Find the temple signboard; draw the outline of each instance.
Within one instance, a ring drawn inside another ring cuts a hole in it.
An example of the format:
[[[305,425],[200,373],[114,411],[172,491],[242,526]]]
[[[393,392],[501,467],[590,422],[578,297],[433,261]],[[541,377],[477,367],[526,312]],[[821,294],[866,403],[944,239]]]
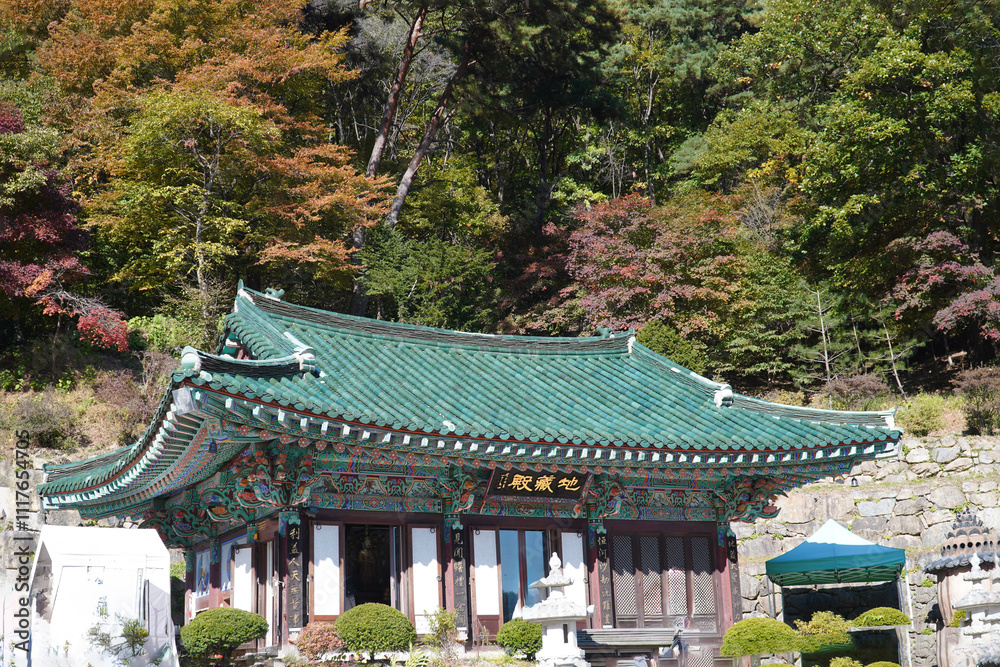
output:
[[[495,470],[491,477],[487,495],[500,496],[515,496],[537,498],[551,498],[569,500],[577,500],[581,498],[588,481],[589,475],[577,473],[517,471]]]

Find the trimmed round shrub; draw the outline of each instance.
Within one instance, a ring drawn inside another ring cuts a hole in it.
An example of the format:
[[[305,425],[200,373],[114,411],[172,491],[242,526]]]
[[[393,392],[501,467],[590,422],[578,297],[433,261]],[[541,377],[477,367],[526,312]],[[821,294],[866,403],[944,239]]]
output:
[[[509,654],[523,653],[527,660],[534,660],[535,655],[542,645],[542,630],[541,625],[519,619],[514,619],[502,625],[497,634],[496,643]]]
[[[832,658],[829,664],[830,667],[864,667],[860,662],[844,655],[840,657]]]
[[[871,663],[865,667],[899,667],[901,666],[897,663],[889,661],[877,661],[879,662]]]
[[[739,621],[729,628],[725,634],[721,648],[721,655],[728,657],[738,657],[752,655],[773,654],[793,651],[798,653],[801,640],[795,630],[780,621],[768,618],[750,618]]]
[[[850,625],[844,618],[830,611],[816,611],[808,623],[799,620],[795,621],[796,629],[801,638],[800,651],[804,653],[816,653],[827,647],[852,644],[852,640],[847,631]]]
[[[307,624],[300,632],[298,636],[293,642],[302,656],[310,660],[321,660],[326,654],[339,651],[343,646],[343,642],[338,635],[333,622],[314,621]]]
[[[258,614],[234,608],[217,608],[201,612],[180,630],[181,640],[186,651],[197,660],[204,661],[215,655],[222,655],[222,665],[229,664],[235,650],[243,643],[260,638],[266,635],[268,628],[266,620]]]
[[[875,627],[884,626],[907,625],[911,623],[911,619],[905,614],[899,610],[889,607],[878,607],[867,611],[858,616],[853,622],[854,627]]]
[[[345,611],[335,622],[336,632],[346,649],[359,655],[368,661],[374,661],[377,653],[403,651],[416,641],[416,633],[413,625],[405,615],[395,608],[380,603],[366,603]]]

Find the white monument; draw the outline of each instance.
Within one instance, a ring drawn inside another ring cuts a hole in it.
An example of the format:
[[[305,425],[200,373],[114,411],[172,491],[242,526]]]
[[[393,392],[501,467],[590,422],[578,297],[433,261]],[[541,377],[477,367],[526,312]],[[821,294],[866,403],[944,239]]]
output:
[[[579,648],[577,643],[576,622],[590,617],[594,609],[593,605],[586,607],[567,598],[563,589],[574,582],[564,574],[561,562],[557,554],[553,553],[549,561],[549,575],[531,584],[530,588],[547,589],[547,594],[541,602],[521,610],[521,619],[538,623],[542,626],[542,647],[535,655],[540,667],[591,667],[584,659],[584,651]]]

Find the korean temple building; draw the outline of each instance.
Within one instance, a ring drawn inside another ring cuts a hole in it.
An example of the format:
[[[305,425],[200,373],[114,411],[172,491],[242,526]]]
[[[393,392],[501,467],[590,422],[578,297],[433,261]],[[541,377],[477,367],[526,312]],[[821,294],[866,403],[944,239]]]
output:
[[[333,619],[349,607],[371,601],[396,606],[426,631],[428,615],[442,607],[456,612],[462,636],[470,643],[490,637],[520,608],[538,601],[531,583],[543,576],[551,553],[557,552],[574,582],[566,594],[596,609],[590,620],[578,624],[580,641],[594,665],[608,665],[670,645],[678,629],[686,646],[680,658],[660,657],[660,667],[733,664],[717,657],[723,633],[741,614],[737,545],[729,523],[776,515],[775,497],[810,480],[847,473],[860,460],[895,456],[900,433],[890,412],[839,412],[787,406],[750,398],[674,364],[640,344],[631,331],[581,339],[472,334],[352,317],[286,303],[280,291],[255,292],[241,285],[216,354],[186,348],[159,410],[137,443],[79,463],[46,466],[46,482],[38,488],[46,508],[77,508],[83,518],[132,517],[187,553],[187,618],[208,607],[231,606],[258,612],[270,622],[269,634],[258,647],[282,645],[310,620]]]

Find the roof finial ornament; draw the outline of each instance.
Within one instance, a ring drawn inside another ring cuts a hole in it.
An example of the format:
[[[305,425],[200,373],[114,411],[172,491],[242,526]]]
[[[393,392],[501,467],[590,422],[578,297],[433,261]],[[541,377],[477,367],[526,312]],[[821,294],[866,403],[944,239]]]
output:
[[[728,407],[733,404],[733,393],[732,388],[728,385],[723,385],[715,391],[714,398],[715,405],[720,408],[724,406]]]

